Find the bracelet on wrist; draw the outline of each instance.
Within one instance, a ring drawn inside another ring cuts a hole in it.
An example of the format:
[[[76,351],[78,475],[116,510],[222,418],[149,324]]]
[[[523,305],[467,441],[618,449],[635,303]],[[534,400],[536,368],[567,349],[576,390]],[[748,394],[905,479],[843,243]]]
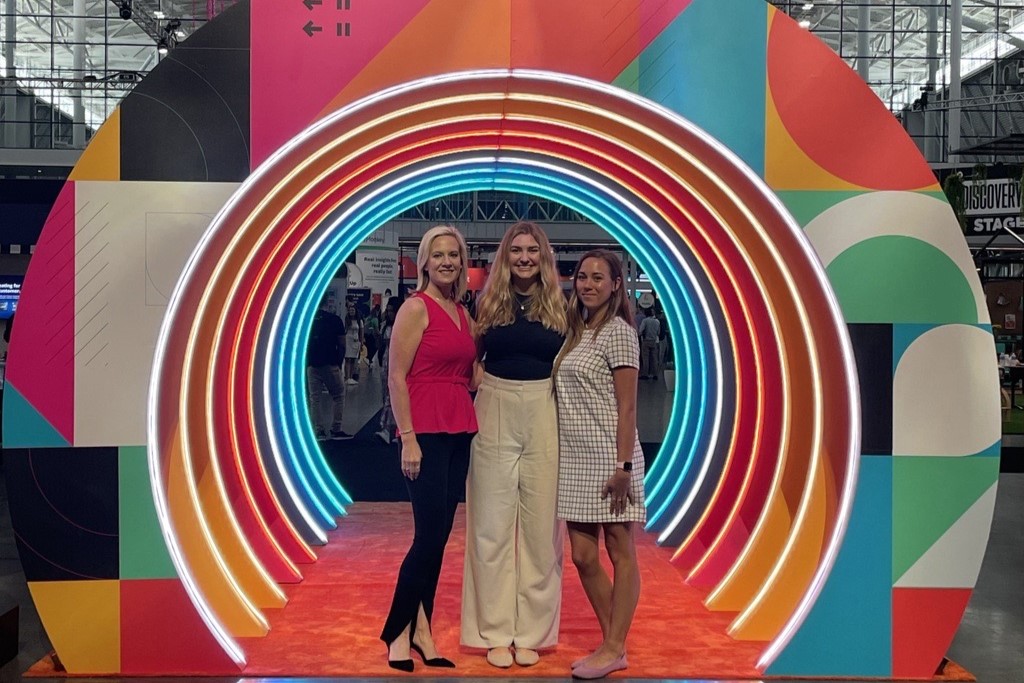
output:
[[[400,436],[409,434],[413,433],[413,428],[410,428],[406,430],[399,430],[398,432]]]

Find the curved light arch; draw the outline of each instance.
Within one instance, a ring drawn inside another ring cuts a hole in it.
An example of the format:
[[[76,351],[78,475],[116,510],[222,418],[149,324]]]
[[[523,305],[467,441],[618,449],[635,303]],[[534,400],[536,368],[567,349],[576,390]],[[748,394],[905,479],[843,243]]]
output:
[[[484,124],[484,138],[488,135],[497,139],[497,149],[503,149],[504,142],[516,138],[509,129],[513,127],[517,117],[508,111],[510,105],[520,105],[533,112],[538,108],[552,113],[573,108],[565,103],[586,102],[582,110],[573,111],[573,121],[582,118],[596,118],[604,121],[606,126],[611,121],[627,129],[632,128],[637,139],[626,142],[621,138],[609,138],[636,150],[635,155],[640,158],[649,153],[645,145],[667,147],[680,157],[690,157],[690,163],[696,159],[694,154],[671,141],[667,135],[653,134],[643,125],[650,126],[652,120],[660,126],[686,130],[687,134],[708,143],[707,138],[673,114],[642,103],[638,104],[635,98],[626,98],[616,89],[584,80],[536,72],[500,71],[484,71],[450,76],[446,78],[415,83],[396,88],[358,103],[327,119],[294,140],[279,152],[272,161],[267,163],[243,185],[236,196],[240,199],[230,202],[218,216],[202,244],[209,246],[214,242],[209,236],[218,231],[236,227],[237,214],[255,215],[268,208],[276,194],[289,191],[289,183],[302,174],[310,175],[310,172],[294,166],[295,170],[286,170],[279,180],[273,180],[273,173],[279,173],[278,164],[287,169],[300,158],[308,158],[327,149],[313,142],[320,133],[328,132],[343,121],[349,133],[343,137],[350,141],[359,136],[369,135],[379,144],[381,140],[387,140],[388,136],[379,134],[379,127],[395,122],[401,122],[406,115],[412,120],[421,119],[418,123],[395,134],[392,139],[397,139],[404,135],[414,137],[432,131],[431,121],[423,121],[425,111],[433,112],[444,106],[456,106],[469,102],[473,105],[487,110],[497,102],[503,105],[500,118],[503,122],[503,129],[498,134],[493,130],[487,130],[487,122],[495,120],[494,115],[479,117]],[[769,257],[775,261],[775,267],[785,265],[786,259],[796,257],[801,260],[801,267],[811,273],[810,280],[803,275],[805,285],[809,282],[825,283],[824,278],[816,261],[810,258],[806,246],[791,220],[787,221],[780,205],[773,203],[773,196],[750,171],[745,169],[719,145],[720,150],[712,148],[711,153],[717,154],[719,159],[724,158],[733,176],[730,183],[722,178],[713,193],[731,203],[735,208],[729,210],[743,220],[759,226],[758,211],[767,211],[784,218],[775,222],[772,229],[784,231],[778,234],[762,232]],[[293,333],[295,329],[304,329],[302,324],[311,314],[311,295],[317,290],[314,286],[319,276],[315,275],[316,269],[306,273],[305,283],[301,278],[304,265],[314,258],[318,247],[324,248],[330,232],[322,231],[320,237],[305,246],[307,255],[299,261],[293,260],[299,252],[291,251],[291,261],[300,264],[286,286],[280,291],[288,292],[297,287],[296,305],[290,312],[278,310],[273,316],[274,323],[265,323],[257,330],[269,339],[269,356],[273,356],[278,344],[283,351],[296,348],[300,341],[301,335]],[[281,400],[281,391],[286,389],[294,397],[301,394],[302,380],[295,371],[286,369],[281,372],[281,379],[273,380],[273,372],[264,375],[263,409],[265,418],[279,420],[281,414],[273,410],[273,400]],[[292,203],[273,209],[279,217],[285,216],[293,208],[301,206],[306,197],[321,197],[317,201],[322,204],[324,193],[316,189],[318,183],[313,179],[306,178],[303,191],[292,195]],[[834,526],[821,554],[822,562],[816,563],[818,576],[826,575],[841,535],[842,524]],[[363,166],[357,166],[347,180],[351,180],[361,173],[368,177],[388,178],[387,171],[386,157],[374,157],[370,156]],[[210,292],[208,281],[202,280],[201,285],[188,281],[196,276],[192,266],[199,263],[195,256],[175,293],[175,301],[184,296],[189,287],[201,286],[203,293]],[[846,408],[850,418],[847,425],[851,430],[857,424],[854,413],[856,393],[849,376],[829,379],[834,383],[845,384],[848,394]],[[336,250],[333,259],[343,258],[346,251],[351,251],[357,243],[356,232],[336,235]],[[802,521],[798,519],[796,525],[787,535],[789,542],[783,550],[783,557],[774,565],[773,574],[781,577],[785,567],[784,559],[794,546]],[[151,452],[158,458],[163,451],[167,438],[172,432],[160,429],[157,421],[157,428],[151,434]],[[663,267],[659,268],[654,262],[655,253],[646,253],[641,243],[639,249],[641,263],[649,267],[652,272],[663,277],[672,277]],[[536,153],[546,153],[543,137],[539,133],[532,136],[524,135],[518,141]],[[849,352],[849,347],[841,345],[845,330],[835,326],[827,336],[830,343],[839,340],[838,350],[840,354]],[[845,461],[855,463],[856,448],[852,447],[856,439],[855,435],[846,434]],[[276,455],[271,459],[260,457],[264,463],[273,463],[280,467],[286,465],[284,458],[279,455],[282,446],[272,440],[272,449]],[[303,210],[314,225],[304,228],[310,231],[322,223],[329,211],[321,210],[313,217],[308,208]],[[747,188],[762,188],[759,192],[751,190],[756,193],[742,199],[732,188],[732,184],[737,182]],[[159,410],[162,396],[159,389],[162,385],[158,381],[153,384],[158,388],[151,396],[151,410]],[[388,217],[387,212],[382,210],[378,215],[369,217],[362,230],[366,232],[373,229],[372,221],[379,222]],[[780,236],[796,242],[787,246],[785,254],[772,244],[772,239]],[[844,502],[851,497],[851,477],[847,476],[840,482]],[[821,410],[825,397],[820,389],[811,392],[815,411]],[[566,134],[560,129],[552,128],[543,116],[537,121],[529,120],[528,123],[547,127],[549,134]],[[450,97],[450,101],[441,101],[436,91],[452,87],[461,93]],[[315,500],[319,492],[309,490],[304,493],[296,491],[291,494],[297,499]],[[815,443],[810,447],[816,451],[809,454],[815,472],[822,468],[816,450],[820,444]],[[384,113],[366,122],[359,122],[359,116],[368,114],[373,107]],[[434,96],[419,104],[410,106],[415,97],[421,95],[427,90]],[[264,222],[262,228],[264,236],[269,236],[277,225],[274,221]],[[809,491],[804,493],[802,506],[806,506],[813,495],[813,482],[808,482]],[[802,594],[804,607],[814,600],[806,598],[816,589],[817,583],[811,583],[810,591]],[[706,205],[715,205],[716,200],[709,199],[705,196],[710,188],[705,186],[699,196],[706,197],[701,201]],[[332,250],[328,247],[320,255],[318,263],[331,263],[331,257],[324,255]],[[625,116],[613,113],[605,115],[608,110],[627,109],[633,116]],[[179,326],[170,327],[165,323],[165,335],[173,331],[179,334],[185,334]],[[507,162],[503,164],[500,153],[493,157],[496,170],[502,168]],[[307,525],[316,531],[321,520],[306,519]],[[819,305],[817,312],[825,311],[834,303],[826,298],[824,305]],[[666,505],[675,498],[676,491],[670,491],[661,505]],[[826,319],[834,326],[839,317],[834,310]],[[571,94],[557,97],[548,97],[550,89]],[[580,126],[579,135],[592,134],[597,130]],[[215,272],[224,266],[205,264],[206,272]],[[759,602],[768,601],[771,596],[763,592],[756,595]],[[848,514],[848,506],[837,505],[838,515]],[[256,411],[251,408],[242,417],[252,421]],[[237,244],[243,233],[235,229],[232,244]],[[161,346],[176,346],[162,334]],[[350,193],[357,191],[358,184],[338,191]],[[646,233],[641,228],[639,235],[645,240],[657,232]],[[301,433],[294,431],[290,434],[285,430],[285,439],[289,439],[298,434],[301,440]],[[565,175],[565,159],[555,163]],[[182,312],[180,307],[174,307],[174,315],[168,315],[168,321]],[[190,593],[194,600],[203,600],[200,589],[194,594]],[[803,323],[800,327],[807,328],[807,314],[798,317]],[[333,170],[321,174],[321,180],[332,177]],[[263,187],[264,175],[268,176],[271,188]],[[794,613],[799,621],[801,608],[798,604]],[[750,608],[749,615],[758,612],[757,604]],[[418,151],[422,159],[431,155],[424,151]],[[476,90],[494,94],[472,95]],[[308,145],[312,153],[303,152],[303,145]],[[300,220],[291,224],[290,230],[301,224]],[[271,429],[280,429],[281,424],[270,424]],[[842,370],[847,370],[852,366],[839,364]],[[661,480],[667,482],[669,475],[663,474]],[[402,167],[400,163],[390,165],[396,169]],[[267,277],[282,277],[267,272]],[[706,461],[702,466],[703,471],[708,470]],[[666,459],[658,458],[663,462],[672,461],[670,457]],[[836,350],[835,346],[825,346],[826,349]],[[221,636],[230,637],[226,629]],[[254,193],[259,195],[259,200],[253,200]],[[791,282],[790,290],[795,289],[795,282]],[[599,134],[592,137],[596,140],[602,138]],[[641,131],[648,132],[646,136],[639,135]],[[607,174],[609,170],[602,168],[601,172]],[[441,152],[435,151],[433,156],[439,156]],[[708,309],[704,307],[705,315],[709,315]],[[752,257],[756,263],[760,257]],[[320,509],[321,517],[326,509]],[[529,114],[522,120],[531,119]],[[160,372],[159,367],[155,372],[155,376]],[[293,245],[292,249],[298,249],[298,245]],[[297,420],[298,416],[293,414],[292,418]],[[801,257],[800,248],[805,251]],[[794,301],[798,299],[793,291]],[[183,329],[190,329],[186,323]],[[173,452],[166,452],[173,458]],[[155,486],[160,480],[154,479]],[[246,224],[251,219],[243,219]],[[439,189],[434,189],[435,196]],[[762,267],[768,264],[757,264]],[[706,173],[711,171],[705,167]],[[364,185],[370,180],[364,180]],[[242,278],[236,278],[236,283]],[[760,229],[767,230],[767,226]],[[218,296],[222,296],[218,289]]]

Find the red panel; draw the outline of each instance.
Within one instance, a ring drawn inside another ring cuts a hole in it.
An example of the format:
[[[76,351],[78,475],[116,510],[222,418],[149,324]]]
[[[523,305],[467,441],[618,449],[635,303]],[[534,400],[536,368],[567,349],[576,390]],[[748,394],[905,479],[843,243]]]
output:
[[[430,0],[381,0],[341,3],[327,0],[309,11],[302,1],[291,2],[255,2],[251,4],[251,167],[255,168],[284,143],[317,119],[322,108],[358,74]],[[338,37],[337,25],[349,25],[348,36]],[[302,30],[311,22],[311,36]],[[312,31],[314,26],[322,28],[319,32]]]
[[[941,662],[956,632],[971,595],[971,589],[917,588],[894,588],[892,600],[892,636],[893,676],[899,678],[932,678]]]
[[[121,675],[161,675],[165,674],[188,675],[237,675],[240,670],[223,651],[200,618],[179,580],[175,579],[154,580],[122,580],[120,584],[121,644]]]
[[[542,69],[572,74],[610,83],[641,53],[654,38],[690,4],[692,0],[671,0],[655,3],[638,0],[578,0],[566,2],[553,2],[549,0],[516,1],[512,3],[512,67]]]
[[[73,444],[74,430],[75,228],[75,183],[69,181],[63,186],[46,221],[25,279],[17,316],[17,324],[13,327],[6,377],[69,444]]]
[[[821,41],[811,36],[795,22],[781,13],[776,13],[770,29],[767,53],[767,69],[770,92],[783,125],[803,151],[816,163],[839,178],[864,187],[887,190],[912,190],[937,184],[936,178],[911,139],[888,110],[855,73]]]

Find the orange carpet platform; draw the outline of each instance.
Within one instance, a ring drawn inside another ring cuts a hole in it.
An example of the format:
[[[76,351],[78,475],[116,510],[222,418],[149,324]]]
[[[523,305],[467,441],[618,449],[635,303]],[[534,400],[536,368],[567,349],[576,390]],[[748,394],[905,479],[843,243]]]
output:
[[[454,670],[431,669],[417,661],[414,674],[402,674],[389,668],[379,633],[387,612],[398,568],[411,540],[412,522],[409,503],[356,503],[331,535],[329,544],[319,550],[320,561],[303,567],[304,582],[284,587],[290,599],[285,608],[267,611],[272,630],[266,638],[241,640],[249,661],[242,675],[254,677],[390,677],[394,676],[467,677],[568,677],[570,662],[593,649],[600,641],[599,629],[566,550],[560,645],[543,654],[538,665],[500,670],[485,663],[484,651],[459,647],[459,620],[465,529],[465,511],[460,509],[446,555],[435,606],[434,635],[440,652],[457,662]],[[642,593],[628,644],[630,668],[612,677],[668,679],[761,679],[753,665],[765,644],[732,640],[725,632],[733,615],[706,611],[702,604],[703,592],[687,585],[670,562],[670,549],[657,547],[651,534],[638,536],[638,556],[642,574]],[[969,673],[951,662],[937,680],[974,680]],[[26,676],[60,676],[48,657],[32,667]]]

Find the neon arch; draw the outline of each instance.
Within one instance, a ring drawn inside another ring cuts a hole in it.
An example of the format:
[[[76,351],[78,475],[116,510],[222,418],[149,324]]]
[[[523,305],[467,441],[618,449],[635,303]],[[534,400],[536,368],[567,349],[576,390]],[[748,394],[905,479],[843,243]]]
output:
[[[810,604],[805,592],[819,589],[839,542],[852,496],[856,462],[856,390],[852,383],[852,363],[837,308],[824,287],[825,279],[799,233],[757,179],[721,147],[668,112],[649,105],[638,106],[612,89],[562,75],[522,71],[494,71],[452,76],[409,84],[347,107],[296,139],[245,184],[217,219],[182,279],[164,327],[161,346],[172,350],[154,369],[151,415],[190,415],[193,398],[213,395],[212,370],[217,355],[198,346],[196,376],[207,375],[207,386],[176,387],[177,367],[190,367],[190,344],[182,340],[200,331],[212,338],[228,334],[235,348],[266,346],[269,355],[285,359],[279,368],[272,366],[259,387],[256,377],[227,378],[225,384],[252,388],[252,396],[264,396],[262,409],[253,405],[233,419],[238,433],[264,423],[286,435],[263,442],[301,444],[308,451],[295,460],[312,462],[310,434],[302,412],[282,410],[285,405],[302,405],[303,387],[297,358],[301,358],[302,336],[286,330],[307,329],[319,292],[344,256],[388,216],[440,194],[481,187],[546,193],[594,217],[641,260],[671,307],[682,310],[688,293],[677,273],[691,268],[680,252],[701,253],[694,243],[703,230],[719,232],[702,247],[705,254],[713,254],[718,241],[744,252],[760,238],[763,263],[748,254],[742,260],[756,271],[747,277],[789,285],[791,305],[788,313],[780,292],[775,292],[773,327],[790,346],[790,359],[798,357],[794,348],[808,335],[810,315],[802,302],[811,298],[809,290],[796,297],[796,282],[808,288],[816,284],[821,294],[815,310],[828,316],[818,318],[818,335],[828,340],[809,352],[812,366],[817,355],[828,356],[839,370],[831,374],[793,369],[805,361],[791,362],[786,387],[807,402],[799,413],[813,415],[820,435],[825,415],[848,428],[831,439],[831,449],[840,456],[833,463],[831,489],[839,492],[831,500],[811,482],[798,481],[805,469],[820,477],[823,471],[822,443],[783,439],[791,461],[788,468],[780,457],[776,469],[775,496],[780,496],[783,478],[804,490],[797,519],[771,575],[767,590],[756,591],[748,578],[740,593],[747,602],[735,627],[739,630],[749,623],[759,624],[757,635],[774,630],[773,638],[786,637],[801,619],[794,597]],[[290,280],[265,299],[270,302],[294,302],[278,309],[271,322],[258,325],[272,339],[253,343],[209,322],[204,311],[205,301],[222,296],[225,302],[212,319],[235,319],[229,308],[232,297],[216,279],[223,271],[236,283],[248,277],[246,268],[227,267],[240,261],[267,272],[268,261],[255,255],[264,248],[275,254],[290,252],[287,260],[300,263]],[[198,573],[187,585],[196,589],[192,599],[206,604],[208,595],[235,594],[235,604],[210,605],[208,623],[228,648],[231,636],[250,633],[259,620],[250,607],[252,586],[231,577],[230,563],[216,563],[218,539],[211,537],[207,558],[180,562],[178,572],[188,573],[193,565],[221,568],[222,577]],[[174,460],[190,461],[188,448],[176,449],[173,444],[196,444],[196,450],[204,451],[204,440],[218,433],[209,420],[201,430],[156,423],[150,437],[150,451],[158,472],[173,467]],[[788,556],[799,544],[802,520],[812,509],[829,518],[813,567],[791,561]],[[687,447],[677,439],[705,428],[702,411],[683,410],[682,415],[698,415],[697,427],[670,425],[666,473],[652,470],[651,477],[682,478],[693,459],[675,460],[673,450]],[[650,211],[661,219],[656,223],[623,199],[623,192],[604,188],[605,202],[586,199],[586,171],[592,184],[601,188],[605,176],[625,176],[616,184],[646,199]],[[550,179],[545,164],[536,161],[524,172],[515,155],[525,151],[562,162],[562,174]],[[616,163],[598,165],[597,153],[611,149],[610,159],[648,154],[648,164],[636,163],[639,170],[623,171]],[[168,518],[184,526],[192,520],[166,504],[166,483],[155,478],[154,487]],[[421,188],[400,176],[402,167],[423,159],[435,162],[416,172]],[[698,401],[718,407],[710,440],[717,440],[722,400],[699,395]],[[799,580],[804,574],[803,589],[795,596],[776,587]],[[567,161],[579,170],[567,173],[558,147],[575,146]],[[283,453],[256,455],[264,464],[285,462]],[[706,299],[718,291],[709,291],[698,309],[705,320],[712,318]],[[555,194],[551,187],[567,182],[575,193]],[[453,153],[484,151],[460,164]],[[394,200],[387,193],[408,185],[408,195]],[[612,211],[608,206],[609,197],[632,211]],[[584,102],[590,120],[581,123],[579,102]],[[350,141],[361,136],[372,148],[372,152]],[[718,217],[731,212],[736,216],[729,225]],[[680,338],[693,338],[693,331],[677,329]],[[494,131],[494,120],[500,112],[502,130]],[[789,266],[802,254],[803,260],[793,273]],[[709,363],[719,375],[721,362],[711,358]],[[665,181],[663,188],[649,180],[660,175]],[[307,488],[308,500],[316,503],[316,491]],[[284,414],[283,424],[274,426],[270,420]],[[787,249],[792,261],[786,263],[779,254]],[[738,224],[745,217],[749,223],[746,234]],[[764,417],[750,410],[748,416],[758,422]],[[662,505],[668,505],[677,491],[671,491]],[[691,168],[704,170],[699,182]],[[703,221],[686,219],[700,211]],[[218,451],[217,443],[207,443],[205,449]],[[344,204],[348,196],[355,196],[351,208]],[[196,310],[194,320],[180,312]],[[334,147],[347,150],[343,156],[332,151]],[[247,258],[234,252],[251,249]],[[671,166],[684,164],[689,174]],[[218,240],[231,243],[230,249],[217,244]],[[242,566],[243,558],[236,557],[234,567]],[[194,371],[184,373],[186,386]],[[719,176],[731,175],[729,186]],[[690,368],[703,368],[700,358]],[[714,356],[723,353],[719,341]],[[383,190],[369,189],[376,181]],[[697,347],[711,347],[698,339]],[[329,226],[316,235],[317,226]]]
[[[657,100],[662,95],[644,81],[645,69],[659,73],[653,54],[686,55],[666,68],[692,80],[685,59],[717,73],[703,53],[722,29],[713,0],[637,3],[634,9],[649,25],[617,55],[530,51],[517,42],[497,61],[475,44],[469,57],[431,53],[441,64],[371,63],[321,112],[283,126],[289,136],[323,115],[328,117],[265,161],[220,210],[217,224],[238,229],[209,232],[190,260],[190,272],[219,275],[182,279],[177,298],[202,304],[203,325],[170,314],[153,385],[151,476],[175,570],[163,583],[121,573],[97,591],[120,591],[121,604],[136,612],[163,595],[197,631],[215,631],[198,656],[172,642],[164,644],[179,659],[144,665],[134,630],[114,614],[93,629],[120,643],[120,651],[92,647],[100,656],[54,642],[70,670],[91,673],[149,670],[169,672],[243,662],[236,638],[266,632],[265,608],[281,605],[280,583],[296,582],[348,499],[303,432],[296,368],[277,362],[300,345],[319,268],[354,246],[358,229],[330,227],[364,210],[362,231],[407,201],[440,193],[440,184],[518,188],[557,198],[610,222],[679,303],[676,337],[692,341],[684,364],[707,372],[688,377],[706,402],[677,405],[669,435],[681,451],[649,472],[651,532],[672,548],[690,583],[710,589],[708,608],[740,612],[729,633],[772,642],[757,664],[769,674],[930,675],[961,612],[946,607],[943,626],[919,656],[898,640],[912,629],[912,593],[931,586],[926,558],[882,588],[894,598],[872,631],[893,640],[892,658],[870,664],[825,661],[808,634],[836,628],[829,611],[850,606],[825,589],[862,559],[842,556],[843,528],[862,533],[850,506],[859,462],[873,478],[857,492],[877,505],[879,463],[856,451],[861,429],[849,343],[842,316],[828,278],[789,212],[800,213],[817,253],[835,255],[873,234],[850,218],[855,200],[803,197],[802,192],[852,193],[869,206],[884,194],[887,207],[937,201],[909,190],[934,189],[927,170],[862,86],[840,88],[831,97],[856,109],[879,140],[827,142],[827,131],[793,107],[802,98],[785,64],[821,64],[843,84],[846,71],[837,58],[759,0],[737,0],[736,20],[768,42],[749,41],[756,56],[731,43],[752,73],[765,72],[763,140],[747,139],[683,101],[669,99],[665,109],[601,84],[613,81]],[[74,385],[56,369],[40,382],[45,366],[15,336],[4,415],[39,416],[60,434],[43,438],[15,422],[7,432],[31,447],[98,445],[68,427],[68,413],[37,389]],[[52,274],[35,264],[27,280],[21,328],[45,339],[49,322],[37,318],[40,298],[71,299]],[[122,111],[103,128],[68,185],[74,209],[74,182],[123,177],[99,168],[96,156],[120,144]],[[55,209],[36,263],[74,262],[74,235],[65,241],[67,198]],[[893,322],[893,361],[959,338],[954,333],[910,340],[913,331]],[[480,11],[525,16],[567,13],[589,22],[585,4],[564,0]],[[865,186],[864,168],[881,150],[896,170],[877,194]],[[256,40],[271,14],[291,9],[252,7],[253,88],[259,55],[277,42]],[[408,20],[417,31],[442,19],[445,3],[422,0],[422,14]],[[952,321],[990,335],[976,282],[967,282],[979,303],[978,319]],[[383,55],[404,41],[431,40],[429,32],[408,34],[380,49]],[[676,112],[705,126],[722,144],[681,120]],[[47,628],[66,614],[41,607]],[[276,146],[264,133],[255,162]],[[132,594],[143,583],[171,593]],[[901,424],[898,444],[914,443],[911,431]],[[844,234],[831,243],[835,216],[841,217]],[[266,96],[253,89],[254,121]],[[974,585],[969,561],[956,580]],[[976,502],[981,519],[995,486]],[[329,117],[331,111],[363,94],[369,97]],[[940,250],[959,263],[944,233]],[[841,144],[844,154],[828,157],[829,144]],[[320,240],[338,239],[333,248],[315,248]],[[982,443],[977,470],[992,449]],[[894,501],[902,482],[890,474]],[[127,438],[98,444],[138,445]],[[264,230],[251,244],[249,226]],[[817,427],[796,423],[806,413]],[[321,158],[335,144],[337,158]],[[826,78],[811,89],[822,95]],[[70,258],[57,245],[72,244]],[[697,40],[678,39],[692,29]]]

